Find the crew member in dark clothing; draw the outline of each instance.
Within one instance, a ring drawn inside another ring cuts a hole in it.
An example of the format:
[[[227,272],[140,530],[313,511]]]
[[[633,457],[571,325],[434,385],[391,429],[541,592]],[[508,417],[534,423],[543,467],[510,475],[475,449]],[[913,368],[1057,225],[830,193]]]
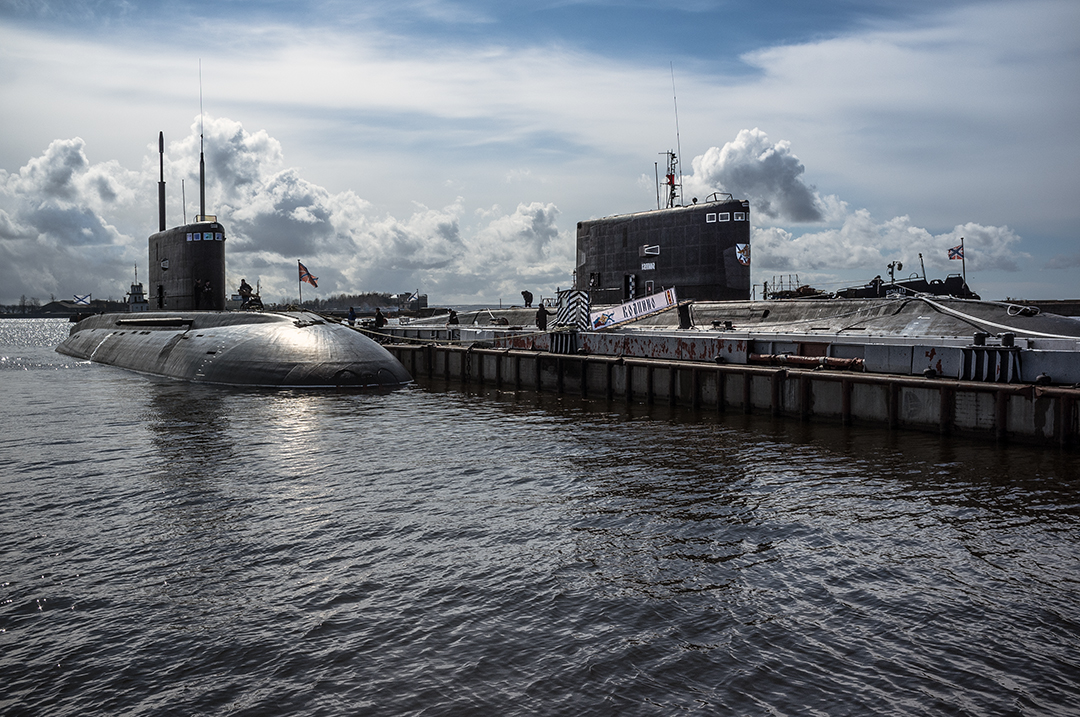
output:
[[[547,325],[547,317],[555,315],[555,312],[548,312],[544,306],[540,305],[537,310],[536,315],[536,323],[539,331],[546,331]]]
[[[456,311],[450,309],[449,317],[447,323],[450,324],[455,325],[459,324],[458,316]]]
[[[533,300],[533,294],[527,290],[523,290],[521,293],[523,297],[524,303],[525,308],[530,308]]]
[[[382,313],[380,308],[376,308],[374,319],[374,326],[377,330],[382,328],[386,325],[387,321],[386,317]]]
[[[246,279],[242,279],[240,287],[238,289],[238,293],[241,297],[241,309],[246,308],[250,301],[253,293],[253,289],[246,281]]]

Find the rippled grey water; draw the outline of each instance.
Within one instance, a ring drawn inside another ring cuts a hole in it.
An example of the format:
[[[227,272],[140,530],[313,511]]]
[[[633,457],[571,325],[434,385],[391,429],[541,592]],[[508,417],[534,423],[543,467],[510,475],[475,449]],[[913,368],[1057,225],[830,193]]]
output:
[[[1076,714],[1080,698],[1080,472],[1075,454],[749,417],[513,393],[465,392],[434,383],[384,394],[221,390],[160,380],[69,359],[52,352],[68,325],[50,320],[0,320],[0,460],[0,712],[6,715],[322,714],[501,715],[713,714],[772,715]]]

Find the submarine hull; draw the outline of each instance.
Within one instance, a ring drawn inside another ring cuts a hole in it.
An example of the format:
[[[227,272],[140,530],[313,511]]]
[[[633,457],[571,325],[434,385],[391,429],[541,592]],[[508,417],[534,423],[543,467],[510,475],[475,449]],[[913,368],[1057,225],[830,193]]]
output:
[[[411,376],[395,357],[359,331],[306,312],[233,313],[229,312],[148,312],[136,314],[106,314],[89,317],[73,326],[69,337],[56,348],[59,353],[139,372],[193,382],[224,385],[262,387],[395,387],[411,382]]]

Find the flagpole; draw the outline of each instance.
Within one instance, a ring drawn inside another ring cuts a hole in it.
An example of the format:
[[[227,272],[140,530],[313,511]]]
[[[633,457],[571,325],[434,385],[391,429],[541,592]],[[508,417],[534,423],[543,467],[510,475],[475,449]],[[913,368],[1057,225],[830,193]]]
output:
[[[300,308],[302,308],[302,281],[300,277],[301,275],[300,266],[300,262],[298,259],[298,284],[299,300]]]
[[[961,237],[961,255],[962,265],[963,279],[965,287],[967,286],[966,279],[966,258],[964,248],[964,239],[965,238]]]

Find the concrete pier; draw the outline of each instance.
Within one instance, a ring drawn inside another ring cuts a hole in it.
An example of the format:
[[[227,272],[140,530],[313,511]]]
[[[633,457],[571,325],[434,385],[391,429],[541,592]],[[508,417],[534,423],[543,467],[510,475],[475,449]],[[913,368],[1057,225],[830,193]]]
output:
[[[868,373],[820,368],[777,367],[681,360],[552,353],[547,351],[436,344],[391,343],[384,346],[420,381],[425,377],[489,385],[505,389],[555,392],[608,400],[644,403],[665,402],[670,405],[722,411],[763,412],[806,420],[824,420],[896,430],[918,430],[970,436],[999,441],[1015,440],[1075,450],[1080,444],[1080,390],[1068,387],[1000,383]]]

